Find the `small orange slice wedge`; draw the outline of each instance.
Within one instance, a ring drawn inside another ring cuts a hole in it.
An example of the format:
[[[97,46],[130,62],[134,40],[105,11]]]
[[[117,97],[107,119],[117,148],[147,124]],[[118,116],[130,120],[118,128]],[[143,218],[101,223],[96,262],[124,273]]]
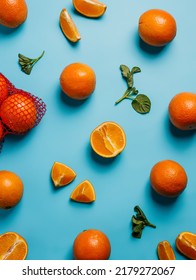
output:
[[[175,260],[176,258],[173,250],[169,242],[167,241],[163,241],[158,244],[157,249],[158,256],[160,260]]]
[[[55,186],[55,187],[59,187],[67,185],[73,181],[75,179],[76,175],[76,174],[73,169],[66,165],[62,163],[58,162],[54,162],[53,166],[52,167],[51,174],[51,178]]]
[[[96,18],[100,17],[101,16],[105,13],[107,6],[103,3],[100,2],[96,0],[72,0],[73,5],[78,12],[83,15],[87,17]]]
[[[76,26],[67,10],[64,8],[63,8],[60,14],[60,19],[59,17],[60,25],[60,26],[64,35],[72,42],[76,42],[80,40],[81,39],[80,34]]]
[[[104,158],[111,158],[117,156],[118,154],[122,152],[125,147],[126,143],[126,138],[125,133],[121,126],[116,123],[112,122],[104,122],[97,127],[93,130],[90,136],[90,141],[93,151]]]
[[[14,232],[8,232],[1,235],[0,236],[0,260],[25,260],[28,252],[28,247],[27,243],[23,237],[18,234]]]
[[[77,202],[87,203],[91,203],[91,202],[95,201],[96,197],[94,188],[90,181],[86,180],[82,182],[81,182],[73,191],[70,196],[71,199]]]
[[[182,232],[177,236],[176,241],[176,246],[179,251],[185,256],[190,259],[195,260],[196,260],[196,234],[195,234],[191,232]]]

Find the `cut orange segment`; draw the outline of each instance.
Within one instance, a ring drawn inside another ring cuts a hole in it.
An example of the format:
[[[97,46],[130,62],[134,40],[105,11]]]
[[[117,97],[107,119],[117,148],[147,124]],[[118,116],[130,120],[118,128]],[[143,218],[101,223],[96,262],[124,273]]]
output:
[[[96,197],[94,188],[90,181],[86,180],[82,182],[72,191],[70,198],[75,201],[85,203],[89,203],[95,201]]]
[[[169,242],[167,241],[163,241],[158,244],[157,249],[158,256],[160,260],[175,260],[176,258],[173,250]]]
[[[182,232],[177,236],[176,241],[176,246],[179,251],[188,258],[194,260],[196,260],[196,234],[189,232]]]
[[[28,252],[28,247],[27,243],[23,237],[18,234],[14,232],[8,232],[1,235],[0,236],[0,260],[25,260]]]
[[[76,42],[80,40],[81,39],[80,34],[76,26],[67,10],[65,8],[61,11],[59,20],[60,22],[60,26],[64,35],[72,42]]]
[[[55,187],[59,187],[67,185],[73,181],[75,179],[76,175],[76,174],[73,169],[62,163],[58,162],[54,162],[53,167],[52,165],[51,176],[52,180],[55,186]]]
[[[96,18],[101,16],[105,13],[107,6],[103,3],[100,2],[96,0],[72,0],[73,5],[78,12],[83,15],[87,17]]]
[[[104,122],[94,129],[90,137],[90,142],[93,150],[99,155],[106,158],[111,158],[116,156],[120,153],[122,152],[125,147],[126,143],[126,136],[124,131],[121,126],[116,123],[112,122]]]

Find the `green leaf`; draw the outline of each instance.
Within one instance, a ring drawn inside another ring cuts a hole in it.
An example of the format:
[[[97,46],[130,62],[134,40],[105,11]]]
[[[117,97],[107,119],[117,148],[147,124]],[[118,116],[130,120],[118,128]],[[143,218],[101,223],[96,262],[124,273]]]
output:
[[[141,114],[145,114],[150,112],[151,106],[151,102],[149,98],[146,95],[140,94],[138,95],[137,95],[135,99],[132,102],[132,106],[135,111]]]
[[[127,79],[126,77],[128,87],[131,88],[133,87],[133,75],[130,73],[127,74]]]
[[[131,69],[131,74],[135,74],[141,72],[141,69],[138,67],[136,66]]]
[[[18,62],[21,67],[21,72],[22,70],[25,74],[29,75],[31,72],[33,67],[37,62],[37,61],[41,59],[45,52],[44,50],[41,55],[38,57],[34,59],[30,58],[27,57],[19,53],[18,56],[19,59]]]
[[[123,77],[127,78],[129,74],[130,75],[131,74],[130,69],[125,65],[120,65],[120,69]]]

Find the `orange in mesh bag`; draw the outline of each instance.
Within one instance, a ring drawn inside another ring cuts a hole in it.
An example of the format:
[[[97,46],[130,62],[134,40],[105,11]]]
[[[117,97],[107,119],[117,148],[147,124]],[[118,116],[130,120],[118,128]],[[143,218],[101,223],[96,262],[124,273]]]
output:
[[[2,147],[3,139],[6,134],[23,134],[27,132],[37,125],[40,122],[46,111],[46,106],[42,99],[35,96],[27,92],[20,89],[15,88],[10,82],[4,75],[0,73],[0,150]]]

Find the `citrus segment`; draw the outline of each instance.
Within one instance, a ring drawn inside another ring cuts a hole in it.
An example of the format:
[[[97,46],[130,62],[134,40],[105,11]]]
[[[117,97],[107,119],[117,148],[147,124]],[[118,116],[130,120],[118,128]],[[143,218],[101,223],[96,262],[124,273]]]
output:
[[[59,187],[67,185],[73,181],[75,179],[76,175],[76,174],[73,169],[66,165],[62,163],[58,162],[54,162],[53,167],[52,165],[51,176],[52,180],[55,186],[55,187]]]
[[[112,122],[104,122],[94,129],[90,136],[90,142],[93,150],[99,155],[106,158],[111,158],[116,156],[120,153],[122,152],[125,147],[126,143],[126,136],[124,131],[121,126],[116,123]]]
[[[90,181],[86,180],[82,182],[72,191],[70,198],[75,201],[85,203],[89,203],[95,201],[96,197],[94,188]]]
[[[81,38],[78,30],[70,15],[66,9],[65,8],[61,11],[59,20],[60,22],[60,26],[64,35],[72,42],[76,42],[80,40]]]
[[[158,244],[157,249],[158,256],[160,260],[175,260],[176,258],[173,250],[169,242],[167,241],[163,241]]]
[[[27,243],[23,237],[18,234],[14,232],[8,232],[1,235],[0,236],[0,260],[25,260],[28,252],[28,247]]]
[[[72,0],[72,2],[76,10],[81,14],[87,17],[96,18],[101,16],[105,13],[107,6],[103,3],[100,2],[96,0]]]
[[[188,258],[194,260],[196,260],[196,234],[189,232],[182,232],[177,236],[176,241],[176,246],[179,251]]]

